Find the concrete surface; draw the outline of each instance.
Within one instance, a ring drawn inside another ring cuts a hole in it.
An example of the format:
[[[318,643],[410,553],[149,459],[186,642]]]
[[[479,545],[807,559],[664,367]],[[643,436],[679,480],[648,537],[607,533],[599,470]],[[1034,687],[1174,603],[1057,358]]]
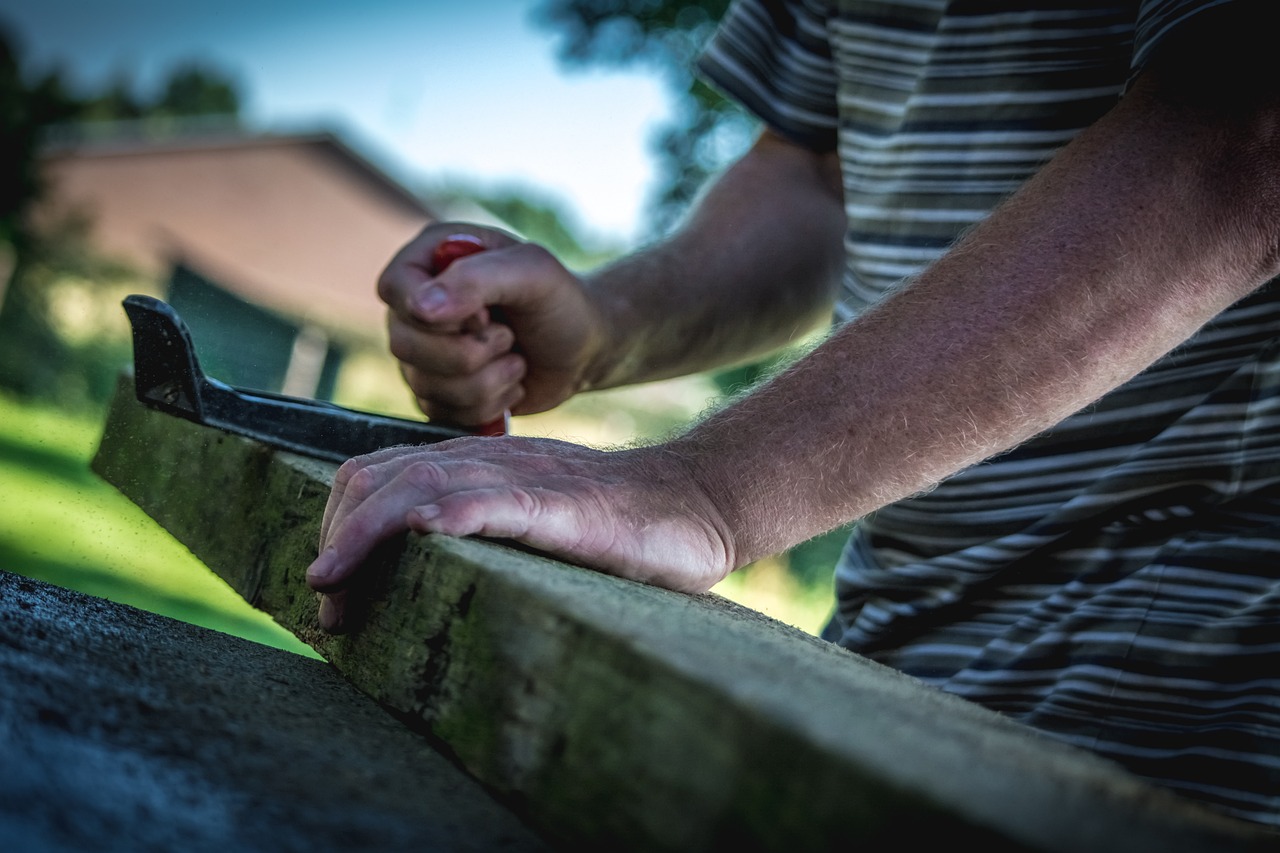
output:
[[[0,571],[0,849],[9,853],[124,851],[308,851],[531,851],[545,848],[529,831],[467,776],[323,663]]]
[[[1277,836],[1215,814],[1141,782],[1089,754],[1057,744],[1016,723],[712,596],[690,597],[590,572],[485,541],[413,536],[390,544],[370,565],[353,634],[330,638],[315,626],[316,599],[303,584],[333,468],[143,409],[125,392],[113,408],[94,468],[172,532],[246,597],[316,648],[358,687],[445,743],[458,761],[559,844],[623,850],[768,850],[885,849],[915,842],[1061,851],[1219,851],[1275,849]]]

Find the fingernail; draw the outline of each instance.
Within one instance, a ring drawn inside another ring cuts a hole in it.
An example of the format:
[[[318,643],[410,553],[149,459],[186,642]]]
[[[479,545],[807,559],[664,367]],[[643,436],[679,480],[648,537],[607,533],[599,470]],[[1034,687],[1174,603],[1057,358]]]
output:
[[[319,607],[318,620],[320,627],[327,632],[336,633],[342,629],[342,612],[331,596],[323,596]]]
[[[326,583],[336,571],[338,559],[336,549],[331,546],[324,550],[308,568],[306,574],[308,582],[313,585]]]
[[[440,516],[442,511],[438,505],[432,504],[419,506],[413,508],[414,513],[421,522],[428,522]]]
[[[442,307],[448,300],[448,296],[443,288],[436,286],[430,286],[420,291],[413,297],[412,304],[415,313],[429,317]]]

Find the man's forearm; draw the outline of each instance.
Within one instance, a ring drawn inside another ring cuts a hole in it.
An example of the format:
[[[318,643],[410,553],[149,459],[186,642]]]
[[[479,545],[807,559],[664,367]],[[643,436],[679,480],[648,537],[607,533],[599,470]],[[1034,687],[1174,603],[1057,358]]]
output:
[[[591,371],[588,385],[597,389],[691,373],[766,354],[801,337],[828,320],[842,265],[843,205],[836,154],[816,155],[766,132],[751,151],[714,183],[685,222],[672,236],[594,274],[588,284],[611,329],[611,345]]]
[[[969,465],[1028,439],[1127,380],[1194,333],[1201,325],[1277,272],[1276,243],[1280,231],[1276,97],[1267,94],[1254,104],[1186,105],[1148,74],[1105,119],[1084,133],[1017,194],[917,280],[844,329],[762,391],[712,418],[669,448],[692,463],[703,485],[719,502],[739,565],[924,489]]]

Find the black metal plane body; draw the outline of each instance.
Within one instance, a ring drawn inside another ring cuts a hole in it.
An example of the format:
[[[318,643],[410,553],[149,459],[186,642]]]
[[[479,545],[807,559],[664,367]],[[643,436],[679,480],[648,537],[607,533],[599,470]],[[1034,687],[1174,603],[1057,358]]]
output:
[[[136,396],[145,405],[186,419],[254,439],[296,453],[336,462],[391,446],[432,443],[471,434],[464,430],[345,408],[326,402],[233,387],[205,375],[199,365],[190,332],[175,310],[169,304],[149,296],[130,295],[123,302],[132,327]]]

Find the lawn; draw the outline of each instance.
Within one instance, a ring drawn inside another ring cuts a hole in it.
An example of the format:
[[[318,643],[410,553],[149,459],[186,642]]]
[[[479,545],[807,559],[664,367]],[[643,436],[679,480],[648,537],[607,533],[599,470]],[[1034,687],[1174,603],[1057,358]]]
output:
[[[135,505],[97,477],[88,467],[100,434],[101,420],[23,403],[8,395],[0,398],[0,569],[112,600],[294,652],[314,656],[312,651],[264,614],[255,610]]]

